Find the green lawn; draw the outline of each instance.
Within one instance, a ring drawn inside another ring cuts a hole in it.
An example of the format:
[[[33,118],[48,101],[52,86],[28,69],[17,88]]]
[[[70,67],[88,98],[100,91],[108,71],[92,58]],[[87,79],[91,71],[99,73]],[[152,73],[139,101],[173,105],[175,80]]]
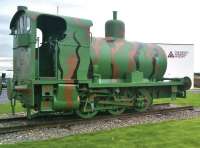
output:
[[[200,107],[200,93],[193,93],[189,92],[188,94],[187,92],[187,98],[183,99],[184,98],[178,98],[174,100],[168,99],[170,98],[162,99],[155,99],[154,101],[155,105],[157,103],[166,103],[168,102],[173,104],[182,105],[191,105],[196,107]]]
[[[155,124],[148,124],[140,125],[132,127],[115,129],[108,131],[103,131],[91,134],[84,134],[56,139],[48,140],[44,141],[30,142],[21,143],[13,145],[0,145],[4,148],[13,148],[17,147],[22,148],[53,148],[57,147],[60,148],[195,148],[200,147],[200,118],[196,119],[177,121],[171,121]]]
[[[12,111],[11,110],[10,103],[6,103],[4,104],[0,104],[0,114],[7,113],[11,113]],[[16,104],[16,112],[20,112],[24,111],[24,109],[18,101]]]

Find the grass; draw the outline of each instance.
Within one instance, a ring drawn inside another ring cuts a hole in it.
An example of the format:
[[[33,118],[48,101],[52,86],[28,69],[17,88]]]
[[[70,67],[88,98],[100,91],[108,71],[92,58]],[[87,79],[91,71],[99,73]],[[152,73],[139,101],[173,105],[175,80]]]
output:
[[[0,104],[0,114],[9,113],[13,112],[11,110],[11,108],[10,103],[6,103],[4,104]],[[24,109],[19,102],[16,102],[16,106],[15,111],[18,112],[23,112],[24,110]]]
[[[188,92],[187,94],[187,98],[183,99],[185,98],[178,98],[174,100],[172,100],[169,98],[160,99],[156,99],[154,100],[154,104],[161,103],[166,103],[168,102],[173,104],[182,105],[191,105],[196,107],[200,107],[200,93],[194,93]]]
[[[200,118],[195,119],[176,121],[171,121],[155,124],[147,124],[141,125],[125,128],[114,129],[109,131],[103,131],[91,134],[83,134],[56,139],[53,139],[44,141],[28,142],[11,145],[0,145],[0,147],[5,148],[13,148],[17,147],[24,148],[38,148],[36,147],[45,148],[52,148],[56,147],[63,148],[118,148],[179,148],[177,147],[186,148],[195,148],[200,146]]]

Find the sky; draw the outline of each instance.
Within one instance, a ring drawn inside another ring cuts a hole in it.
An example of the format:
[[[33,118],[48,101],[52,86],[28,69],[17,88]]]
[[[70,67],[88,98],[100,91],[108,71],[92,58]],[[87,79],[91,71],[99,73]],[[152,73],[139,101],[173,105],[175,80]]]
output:
[[[12,17],[16,11],[18,5],[22,5],[27,6],[30,10],[43,12],[47,13],[56,14],[57,10],[57,6],[59,6],[59,14],[62,15],[84,18],[92,20],[93,24],[91,31],[93,36],[100,37],[104,37],[104,29],[105,21],[112,18],[112,11],[114,10],[118,11],[118,18],[124,21],[126,25],[126,39],[132,41],[137,41],[149,43],[171,43],[190,44],[194,44],[194,72],[200,72],[200,18],[200,8],[199,10],[200,2],[197,0],[0,0],[0,57],[7,57],[12,56],[12,36],[10,36],[9,24]]]

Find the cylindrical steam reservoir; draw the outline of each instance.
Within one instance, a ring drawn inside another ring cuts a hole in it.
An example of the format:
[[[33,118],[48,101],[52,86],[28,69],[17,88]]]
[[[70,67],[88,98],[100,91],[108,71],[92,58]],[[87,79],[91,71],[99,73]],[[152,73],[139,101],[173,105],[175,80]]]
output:
[[[126,79],[132,72],[137,71],[143,72],[144,78],[151,79],[160,80],[163,76],[165,73],[167,65],[167,58],[162,48],[154,44],[147,44],[135,42],[128,42],[122,39],[117,39],[112,41],[101,38],[94,38],[92,42],[91,51],[91,56],[92,62],[94,69],[94,73],[99,74],[100,74],[102,79]]]

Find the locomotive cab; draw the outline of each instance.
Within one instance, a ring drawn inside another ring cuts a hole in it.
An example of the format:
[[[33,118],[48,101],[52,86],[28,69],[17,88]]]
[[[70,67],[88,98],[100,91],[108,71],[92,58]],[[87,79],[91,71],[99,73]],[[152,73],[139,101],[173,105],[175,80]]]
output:
[[[36,48],[36,56],[38,60],[39,63],[38,63],[39,79],[45,78],[52,78],[56,79],[57,75],[57,64],[61,64],[56,62],[58,57],[59,59],[58,55],[60,51],[58,44],[58,42],[64,38],[65,36],[66,24],[64,20],[62,18],[53,16],[45,15],[40,15],[37,19],[37,27],[41,32],[42,33],[41,36],[37,37]],[[38,33],[38,32],[39,31],[35,32]]]
[[[14,111],[15,101],[19,100],[27,110],[29,118],[32,109],[39,112],[59,112],[72,110],[78,107],[79,101],[78,93],[76,89],[75,81],[80,80],[84,81],[88,80],[88,69],[90,62],[89,54],[90,44],[90,27],[93,23],[89,20],[87,20],[69,17],[65,17],[29,11],[25,6],[19,6],[17,11],[13,17],[10,24],[11,34],[13,37],[13,67],[14,74],[12,79],[8,81],[8,97],[10,100]]]

